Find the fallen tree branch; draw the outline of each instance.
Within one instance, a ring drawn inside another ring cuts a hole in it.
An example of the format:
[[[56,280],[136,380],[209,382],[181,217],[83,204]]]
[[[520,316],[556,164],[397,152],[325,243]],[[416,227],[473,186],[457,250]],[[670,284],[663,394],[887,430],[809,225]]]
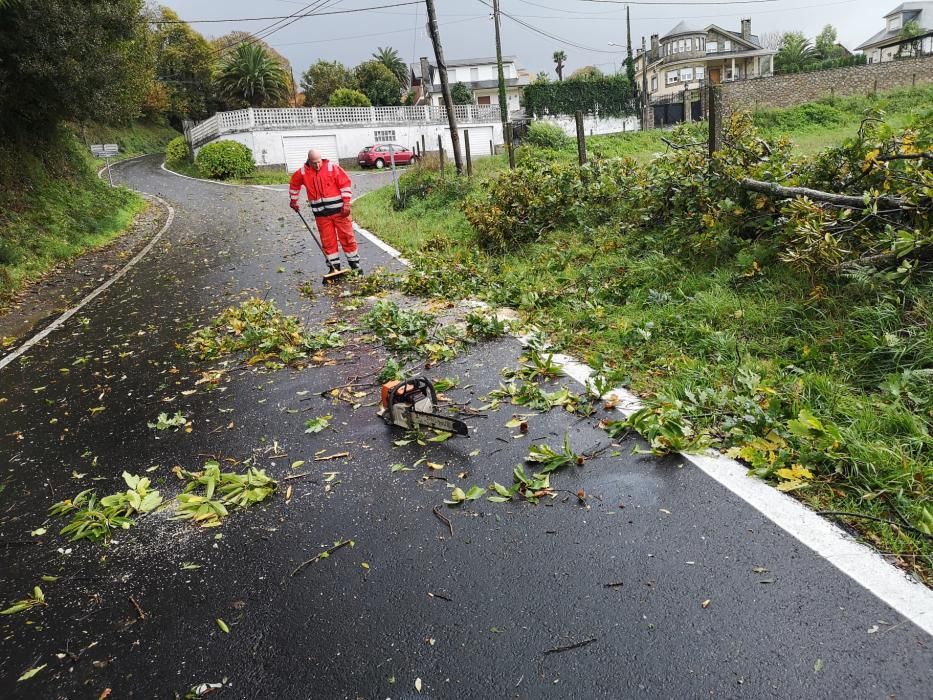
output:
[[[744,178],[739,181],[740,186],[746,189],[785,198],[805,197],[817,201],[840,205],[851,208],[862,209],[868,208],[863,197],[826,192],[804,187],[786,187],[775,183],[756,180],[749,178]],[[884,196],[877,198],[876,202],[890,208],[904,209],[910,206],[905,200],[896,197]]]
[[[700,142],[681,144],[677,144],[661,136],[661,141],[665,143],[669,148],[676,150],[682,150],[694,147],[704,147],[708,146],[708,142]]]
[[[876,254],[842,262],[834,268],[834,271],[839,272],[851,271],[863,266],[886,267],[894,264],[904,259],[911,259],[925,261],[933,257],[933,246],[919,246],[905,255],[901,255],[889,252]]]

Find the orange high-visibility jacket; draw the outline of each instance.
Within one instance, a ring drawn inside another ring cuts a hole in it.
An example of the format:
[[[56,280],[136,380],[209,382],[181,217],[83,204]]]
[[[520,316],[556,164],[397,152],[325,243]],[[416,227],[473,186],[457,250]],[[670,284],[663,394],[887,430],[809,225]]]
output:
[[[324,159],[319,171],[316,171],[306,163],[291,176],[289,194],[292,202],[297,203],[302,185],[306,188],[308,198],[314,217],[322,217],[340,214],[345,204],[349,205],[352,195],[352,184],[350,178],[341,166]]]

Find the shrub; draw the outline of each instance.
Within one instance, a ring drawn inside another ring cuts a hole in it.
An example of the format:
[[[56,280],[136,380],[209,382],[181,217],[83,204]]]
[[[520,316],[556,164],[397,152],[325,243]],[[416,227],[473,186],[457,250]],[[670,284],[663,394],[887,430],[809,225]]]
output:
[[[568,148],[572,145],[572,140],[558,125],[546,122],[536,121],[529,125],[525,139],[526,143],[537,147],[555,150],[560,150]]]
[[[166,147],[165,160],[170,165],[175,165],[190,161],[190,150],[188,146],[187,139],[182,135],[171,140]]]
[[[470,182],[465,178],[456,176],[455,173],[434,171],[419,167],[407,172],[399,178],[399,199],[394,202],[394,208],[399,211],[408,208],[418,200],[425,200],[430,198],[433,203],[439,206],[463,199],[467,194],[470,188]]]
[[[234,141],[224,140],[208,144],[200,149],[196,159],[197,166],[206,177],[218,179],[240,178],[249,176],[254,172],[255,166],[251,150],[244,145]]]
[[[338,88],[330,97],[327,104],[331,107],[370,107],[372,104],[369,98],[363,93],[357,90],[346,88]]]

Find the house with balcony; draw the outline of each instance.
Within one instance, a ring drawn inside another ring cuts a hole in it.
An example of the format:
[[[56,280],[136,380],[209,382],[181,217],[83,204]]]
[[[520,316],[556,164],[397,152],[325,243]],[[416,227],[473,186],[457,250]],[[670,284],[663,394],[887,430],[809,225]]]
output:
[[[448,82],[452,88],[457,82],[462,83],[470,89],[477,105],[499,105],[497,60],[493,58],[470,58],[447,61]],[[419,63],[411,66],[411,84],[416,96],[415,105],[441,106],[443,102],[439,72],[436,66],[423,56]],[[515,56],[503,56],[503,65],[508,109],[510,113],[522,109],[523,88],[530,83],[530,75],[517,67]]]
[[[885,25],[883,29],[857,47],[855,51],[860,51],[866,55],[868,63],[879,63],[919,55],[933,55],[933,2],[905,2],[884,16]],[[919,34],[909,38],[904,36],[904,27],[910,22],[916,23],[920,30]]]
[[[637,85],[645,85],[649,102],[656,102],[666,98],[671,99],[687,90],[693,90],[708,82],[713,84],[773,75],[774,50],[762,48],[757,36],[751,33],[751,19],[743,19],[737,33],[713,24],[703,27],[695,27],[682,20],[664,36],[652,35],[650,49],[646,52],[639,51],[635,61]]]

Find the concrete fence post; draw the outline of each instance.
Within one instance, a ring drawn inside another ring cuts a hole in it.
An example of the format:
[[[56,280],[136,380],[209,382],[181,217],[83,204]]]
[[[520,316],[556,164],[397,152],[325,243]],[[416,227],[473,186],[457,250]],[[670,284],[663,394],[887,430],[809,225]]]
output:
[[[254,108],[249,106],[248,110],[248,120],[250,129],[254,129],[256,125],[255,119]]]
[[[443,144],[442,135],[438,133],[438,147],[440,167],[440,171],[443,172],[445,167],[445,156]]]

